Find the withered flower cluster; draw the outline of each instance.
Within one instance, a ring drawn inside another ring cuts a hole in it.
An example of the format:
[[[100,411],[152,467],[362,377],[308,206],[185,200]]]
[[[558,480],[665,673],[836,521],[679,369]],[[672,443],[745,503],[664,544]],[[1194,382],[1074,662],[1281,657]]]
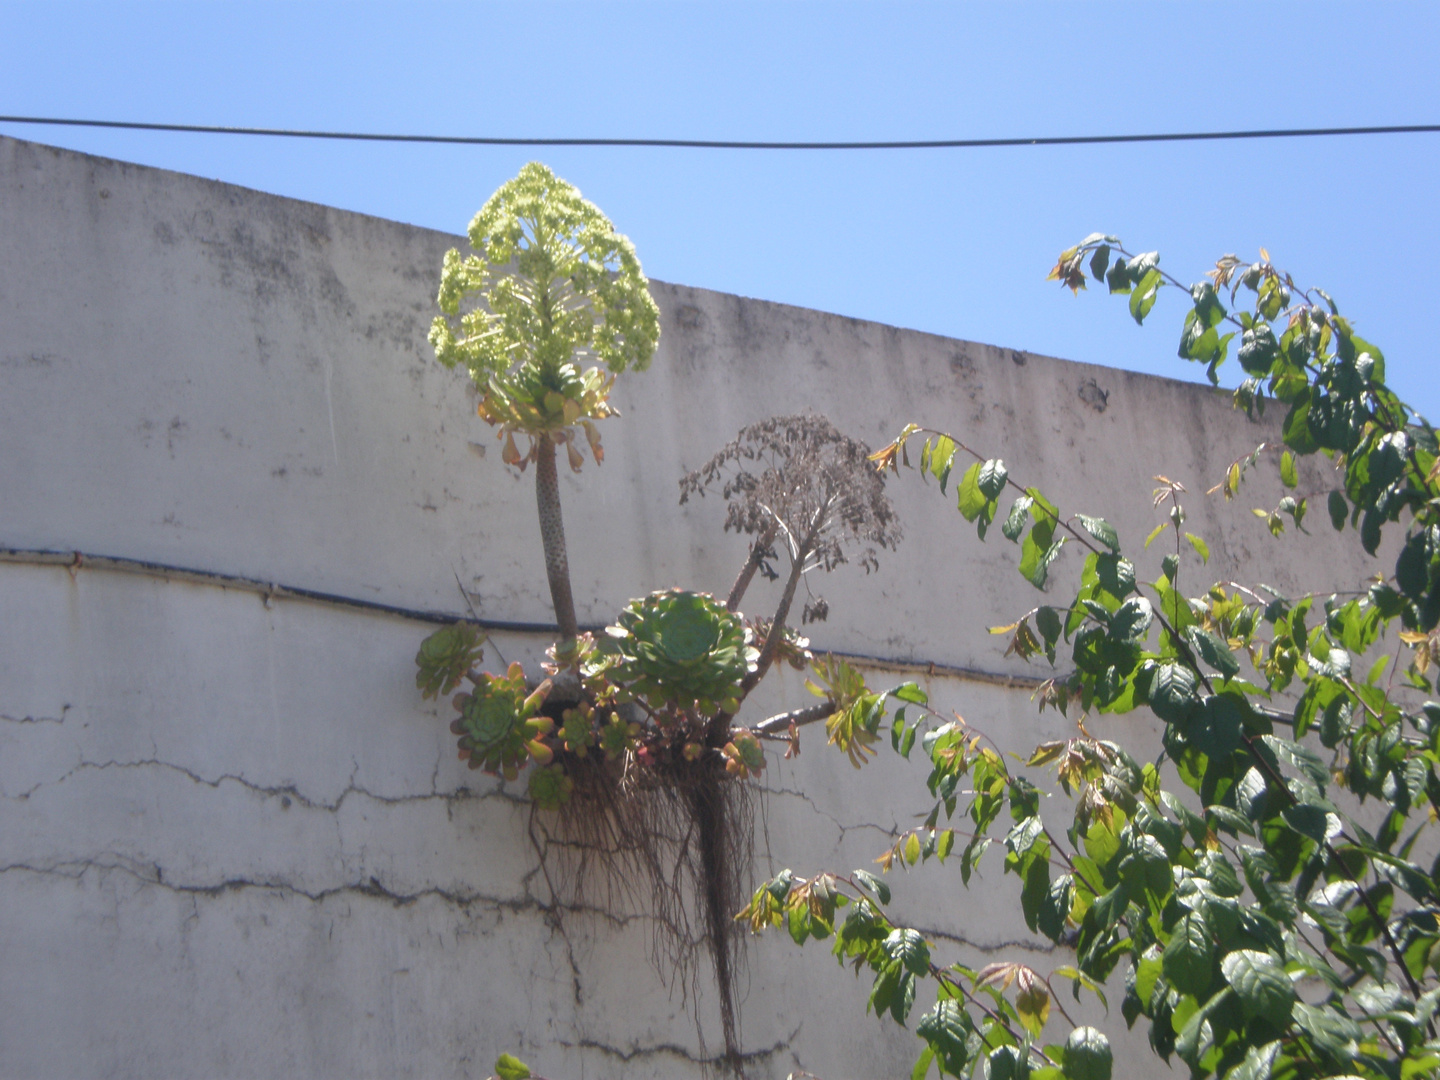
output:
[[[818,566],[828,571],[847,561],[859,546],[858,562],[868,571],[878,566],[877,548],[894,548],[902,536],[898,517],[884,490],[884,477],[867,461],[869,447],[839,432],[826,417],[819,415],[776,416],[745,428],[707,463],[680,480],[682,504],[693,494],[703,496],[718,483],[728,505],[725,528],[754,536],[762,557],[772,544],[783,538],[792,556],[807,570]]]

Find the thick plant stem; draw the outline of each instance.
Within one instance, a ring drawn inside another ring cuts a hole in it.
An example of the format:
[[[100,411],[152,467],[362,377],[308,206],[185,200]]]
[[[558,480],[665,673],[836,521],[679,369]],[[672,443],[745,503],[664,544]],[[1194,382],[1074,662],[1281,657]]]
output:
[[[578,636],[578,626],[570,580],[559,492],[556,459],[556,445],[549,434],[540,436],[536,466],[536,493],[547,574],[554,610],[562,641],[570,641]]]
[[[763,560],[765,552],[769,550],[776,536],[777,528],[773,523],[753,544],[748,559],[737,576],[727,600],[727,610],[731,612],[737,611],[744,594]]]
[[[785,624],[798,584],[803,572],[803,561],[809,550],[801,548],[800,558],[794,560],[782,597],[771,623],[769,632],[762,646],[755,671],[751,672],[741,684],[743,692],[748,693],[763,678],[774,659],[785,630]]]
[[[785,625],[798,584],[804,572],[804,568],[829,508],[828,501],[815,515],[808,532],[793,553],[791,571],[759,656],[756,669],[742,683],[742,690],[746,695],[763,678],[774,659],[785,630]]]
[[[700,777],[690,793],[692,817],[697,826],[700,854],[699,900],[706,938],[714,964],[727,1066],[737,1076],[743,1076],[743,1061],[739,1045],[734,985],[734,924],[730,915],[739,902],[734,893],[732,854],[727,836],[726,793],[720,773],[708,771]]]
[[[797,727],[827,719],[835,713],[837,707],[835,701],[827,701],[819,704],[774,715],[754,726],[752,730],[761,735],[774,735],[787,732],[792,725]]]

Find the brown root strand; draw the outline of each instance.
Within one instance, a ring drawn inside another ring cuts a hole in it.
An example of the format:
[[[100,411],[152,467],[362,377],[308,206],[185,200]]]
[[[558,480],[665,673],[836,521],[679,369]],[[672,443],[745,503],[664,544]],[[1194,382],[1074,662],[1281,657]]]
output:
[[[736,932],[732,917],[744,904],[753,854],[754,808],[751,786],[724,773],[721,756],[712,750],[695,762],[678,759],[643,767],[633,760],[611,762],[596,748],[584,758],[558,754],[574,784],[571,800],[560,812],[534,814],[545,841],[539,848],[547,879],[561,904],[599,907],[611,913],[642,912],[652,924],[651,961],[662,982],[691,1006],[704,1055],[703,1025],[700,1017],[702,954],[709,957],[718,998],[724,1049],[723,1071],[743,1077],[737,982],[744,970],[743,936]]]

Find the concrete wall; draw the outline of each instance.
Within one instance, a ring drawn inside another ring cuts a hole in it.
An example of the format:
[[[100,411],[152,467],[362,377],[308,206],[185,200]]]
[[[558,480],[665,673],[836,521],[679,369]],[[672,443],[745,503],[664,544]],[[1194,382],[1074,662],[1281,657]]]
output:
[[[435,365],[424,342],[442,255],[456,237],[169,173],[0,138],[0,461],[0,875],[0,1073],[4,1076],[485,1076],[499,1051],[516,1051],[553,1079],[696,1075],[704,1052],[684,996],[649,967],[646,912],[565,909],[539,875],[522,789],[471,774],[455,760],[446,715],[414,691],[411,656],[430,625],[392,613],[287,596],[295,588],[422,612],[463,613],[457,576],[484,618],[550,622],[531,490],[504,468],[466,380]],[[1266,436],[1213,391],[1188,385],[656,282],[664,333],[652,371],[620,380],[604,466],[562,481],[580,619],[601,624],[630,597],[673,584],[723,591],[745,553],[714,498],[678,506],[676,480],[749,423],[775,413],[816,410],[876,446],[910,419],[956,431],[1074,509],[1106,514],[1135,549],[1155,520],[1146,497],[1159,470],[1190,487],[1190,527],[1211,542],[1211,575],[1265,581],[1283,590],[1354,585],[1378,567],[1319,529],[1300,578],[1286,569],[1262,524],[1200,493]],[[817,585],[832,604],[815,644],[876,658],[873,668],[937,664],[933,696],[1018,751],[1066,730],[1003,680],[1048,673],[1004,657],[984,629],[1036,603],[999,534],[982,546],[949,505],[912,475],[892,485],[907,539],[872,575],[844,570]],[[742,1030],[752,1076],[780,1076],[800,1067],[828,1079],[905,1075],[919,1045],[909,1033],[863,1016],[865,992],[818,947],[797,950],[778,934],[750,947]],[[771,760],[756,871],[866,866],[923,805],[920,767],[883,757],[857,778],[815,730],[796,761]],[[947,958],[1022,957],[1051,964],[995,890],[962,891],[952,870],[896,881],[898,914],[918,913]],[[1142,1033],[1126,1037],[1117,1011],[1106,1021],[1125,1076],[1152,1073]],[[276,584],[277,591],[108,562],[44,556],[73,551]],[[789,675],[746,704],[748,719],[811,700]],[[514,632],[497,640],[506,657],[537,661],[546,637]],[[1145,720],[1099,719],[1097,733],[1154,743]],[[1273,505],[1279,488],[1267,477],[1245,492],[1246,505]],[[720,1044],[713,1008],[701,997],[708,1051]]]

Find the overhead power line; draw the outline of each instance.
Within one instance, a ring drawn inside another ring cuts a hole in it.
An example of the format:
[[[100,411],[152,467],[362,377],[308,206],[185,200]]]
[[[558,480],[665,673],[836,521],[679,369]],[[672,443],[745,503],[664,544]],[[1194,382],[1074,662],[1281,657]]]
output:
[[[1433,133],[1440,132],[1440,125],[1417,125],[1276,129],[1148,134],[932,140],[858,141],[764,141],[672,139],[459,136],[327,131],[15,116],[0,116],[0,123],[165,132],[259,136],[350,141],[491,146],[624,147],[657,148],[775,150],[895,150],[1147,143]]]

